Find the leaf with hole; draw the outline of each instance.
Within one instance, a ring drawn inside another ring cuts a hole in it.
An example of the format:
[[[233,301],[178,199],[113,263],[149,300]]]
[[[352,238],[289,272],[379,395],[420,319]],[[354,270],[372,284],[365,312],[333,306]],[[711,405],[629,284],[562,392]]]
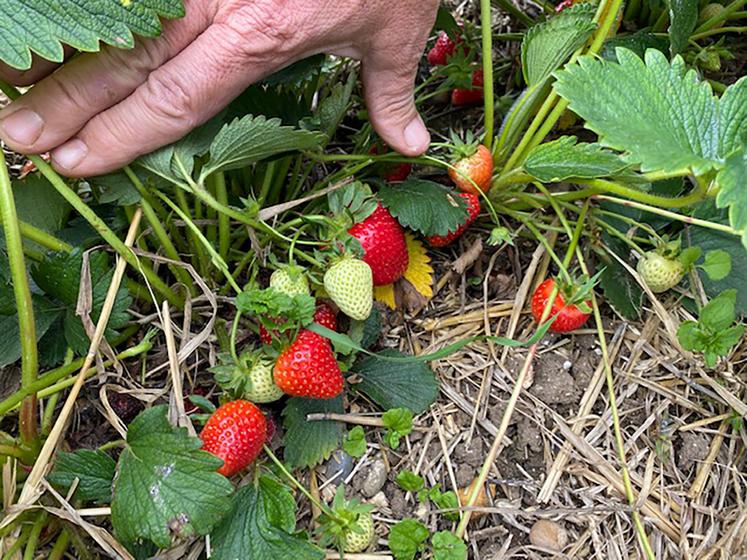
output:
[[[144,539],[150,540],[161,548],[169,547],[174,537],[184,538],[207,535],[231,508],[232,483],[216,471],[223,464],[221,459],[201,449],[203,441],[188,434],[186,428],[174,427],[168,422],[166,405],[161,405],[142,411],[129,427],[126,446],[120,455],[113,490],[111,519],[117,539],[129,546]]]

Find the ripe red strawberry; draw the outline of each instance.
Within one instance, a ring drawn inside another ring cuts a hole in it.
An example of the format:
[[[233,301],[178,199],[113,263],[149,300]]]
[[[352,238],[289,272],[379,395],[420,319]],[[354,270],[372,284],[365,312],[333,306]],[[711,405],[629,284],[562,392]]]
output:
[[[427,54],[427,61],[433,66],[442,66],[447,64],[449,59],[454,53],[456,48],[456,44],[445,31],[441,31],[438,36],[434,45]]]
[[[235,400],[227,403],[218,408],[211,416],[205,425],[200,436],[203,442],[203,449],[224,460],[224,465],[217,471],[223,475],[229,477],[244,469],[255,460],[261,451],[266,440],[267,430],[267,425],[265,417],[258,407],[249,401],[241,400]]]
[[[484,99],[484,92],[483,88],[484,84],[484,75],[483,70],[479,69],[473,72],[472,79],[472,88],[468,89],[464,88],[457,88],[452,91],[451,98],[451,102],[453,106],[466,106],[481,103]]]
[[[336,313],[328,303],[324,302],[320,302],[317,306],[314,317],[314,321],[320,325],[334,331],[337,331],[337,320]]]
[[[591,301],[574,302],[573,287],[559,290],[552,306],[548,318],[557,317],[550,327],[551,332],[562,333],[571,332],[583,326],[591,315]],[[547,279],[536,289],[531,302],[532,313],[538,324],[542,319],[545,308],[556,285],[556,279]]]
[[[468,215],[466,221],[462,224],[454,231],[450,232],[443,236],[430,236],[425,239],[432,247],[443,247],[450,244],[464,233],[475,220],[479,214],[481,209],[479,196],[471,193],[460,193],[456,195],[466,200]]]
[[[455,157],[453,161],[453,168],[449,168],[448,173],[450,177],[459,190],[470,193],[479,194],[478,187],[481,192],[489,191],[493,172],[493,159],[490,150],[481,144],[459,142],[455,148]],[[473,185],[471,181],[476,184],[477,188]]]
[[[275,383],[288,395],[301,397],[327,399],[335,397],[342,392],[344,379],[334,354],[329,340],[308,330],[303,329],[292,344],[279,356],[273,371]]]
[[[259,326],[259,333],[260,341],[265,345],[271,345],[273,341],[273,338],[270,332],[261,324]]]
[[[409,257],[403,228],[385,207],[380,204],[370,216],[350,229],[349,233],[359,241],[364,251],[363,260],[369,265],[372,271],[374,286],[390,284],[401,278],[407,268],[409,261]]]

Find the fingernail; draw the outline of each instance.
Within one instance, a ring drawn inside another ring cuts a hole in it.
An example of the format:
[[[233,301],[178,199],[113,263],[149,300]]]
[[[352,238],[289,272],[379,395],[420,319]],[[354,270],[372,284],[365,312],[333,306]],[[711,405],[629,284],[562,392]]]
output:
[[[52,153],[52,159],[55,164],[63,169],[72,170],[81,163],[88,153],[88,147],[84,142],[78,139],[75,139],[68,142],[56,150]]]
[[[40,136],[43,129],[44,123],[41,117],[36,113],[29,109],[24,108],[16,111],[0,121],[3,131],[7,138],[16,143],[26,145],[32,145]]]
[[[404,137],[405,141],[412,150],[417,151],[421,153],[426,150],[430,140],[430,136],[424,124],[419,116],[415,116],[406,127],[404,131]]]

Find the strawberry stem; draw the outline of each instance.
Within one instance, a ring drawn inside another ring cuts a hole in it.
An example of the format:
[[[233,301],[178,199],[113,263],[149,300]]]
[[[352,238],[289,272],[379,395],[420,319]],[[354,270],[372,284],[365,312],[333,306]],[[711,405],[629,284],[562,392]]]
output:
[[[485,145],[488,149],[492,149],[494,124],[494,99],[493,76],[492,45],[492,31],[491,0],[480,0],[481,20],[482,48],[482,60],[484,80],[483,88],[484,104],[484,124],[485,131],[483,141]]]
[[[297,480],[279,460],[266,444],[263,449],[267,455],[284,476],[305,496],[310,500],[310,502],[326,515],[335,520],[341,523],[345,523],[343,520],[336,516],[332,510],[325,504],[319,501]]]

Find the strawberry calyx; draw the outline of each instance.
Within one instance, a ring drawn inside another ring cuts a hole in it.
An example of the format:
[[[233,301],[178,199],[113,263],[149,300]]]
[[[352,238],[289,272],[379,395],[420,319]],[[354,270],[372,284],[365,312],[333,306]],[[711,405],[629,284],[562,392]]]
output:
[[[451,146],[450,151],[452,164],[469,157],[473,156],[477,151],[480,144],[480,140],[476,140],[472,131],[467,131],[464,139],[460,138],[453,130],[450,133]]]
[[[346,499],[344,485],[339,485],[330,509],[322,513],[318,519],[319,525],[317,531],[320,538],[320,545],[324,547],[333,547],[339,550],[349,535],[361,532],[363,528],[358,524],[376,508],[372,505],[363,503],[357,498]]]

